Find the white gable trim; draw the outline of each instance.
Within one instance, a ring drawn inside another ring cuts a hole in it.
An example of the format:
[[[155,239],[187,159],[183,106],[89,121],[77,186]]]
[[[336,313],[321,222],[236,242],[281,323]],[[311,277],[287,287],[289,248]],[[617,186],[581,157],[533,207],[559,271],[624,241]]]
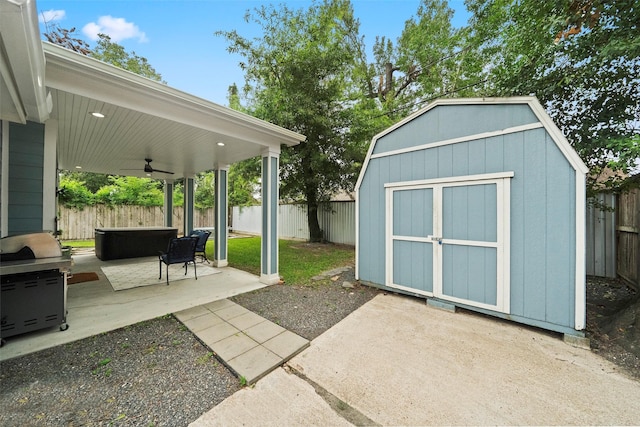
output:
[[[378,158],[396,155],[442,146],[472,141],[499,136],[535,129],[543,127],[543,123],[534,123],[512,127],[497,131],[485,132],[477,134],[429,143],[385,152],[376,154],[372,154],[371,158]]]
[[[434,108],[443,105],[488,105],[511,104],[525,104],[529,105],[539,121],[552,138],[555,143],[575,170],[586,175],[588,168],[568,142],[562,133],[544,110],[542,106],[535,97],[512,97],[508,98],[455,98],[439,99],[407,117],[394,125],[379,133],[373,137],[359,176],[356,185],[356,190],[360,188],[370,160],[376,157],[372,154],[379,139]],[[455,143],[453,139],[447,143]]]

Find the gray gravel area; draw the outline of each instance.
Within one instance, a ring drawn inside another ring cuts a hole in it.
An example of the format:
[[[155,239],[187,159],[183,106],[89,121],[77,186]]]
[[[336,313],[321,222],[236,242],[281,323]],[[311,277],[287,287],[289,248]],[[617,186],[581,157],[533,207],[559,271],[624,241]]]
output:
[[[170,315],[3,362],[0,367],[1,398],[0,426],[179,426],[186,425],[242,387],[238,379],[214,357],[210,350],[200,343],[181,323]]]
[[[185,426],[241,388],[240,382],[188,329],[172,316],[165,316],[61,346],[1,362],[0,367],[0,426]],[[235,297],[234,301],[308,339],[316,337],[376,295],[380,291],[355,283],[352,268],[337,275],[322,278],[310,286],[275,285]]]
[[[231,300],[241,305],[267,319],[307,339],[312,340],[337,323],[356,309],[374,297],[380,291],[374,288],[362,285],[355,281],[354,269],[350,269],[335,275],[330,274],[317,281],[316,285],[305,286],[289,285],[275,285],[244,294],[232,297]]]

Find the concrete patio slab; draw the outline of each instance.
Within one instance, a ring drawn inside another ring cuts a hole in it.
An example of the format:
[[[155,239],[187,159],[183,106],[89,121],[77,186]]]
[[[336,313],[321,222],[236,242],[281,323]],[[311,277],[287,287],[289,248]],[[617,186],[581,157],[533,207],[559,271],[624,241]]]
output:
[[[585,349],[573,347],[563,342],[559,335],[464,311],[453,313],[428,306],[423,299],[380,294],[313,341],[310,346],[288,362],[285,369],[276,369],[258,381],[253,388],[243,388],[194,422],[190,426],[299,426],[349,425],[347,419],[358,425],[640,425],[640,382],[617,372],[616,366]],[[250,355],[255,359],[266,358],[266,349],[263,345],[258,355]]]
[[[210,347],[217,342],[235,334],[238,333],[238,329],[227,323],[223,322],[218,324],[213,325],[207,328],[196,331],[192,331],[200,340]],[[179,313],[176,313],[176,317],[180,320]]]
[[[221,300],[213,301],[213,302],[206,304],[205,304],[200,308],[205,308],[210,311],[215,313],[217,311],[221,309],[233,306],[236,306],[237,304],[227,299],[223,299]]]
[[[182,321],[185,322],[197,317],[203,316],[204,315],[211,314],[211,311],[206,309],[204,306],[198,306],[185,310],[182,311]]]
[[[286,373],[283,369],[279,368],[261,380],[252,388],[245,388],[236,393],[189,425],[193,427],[228,426],[305,426],[309,425],[326,426],[350,426],[350,424],[334,412],[331,408],[314,390],[311,385],[294,375]]]
[[[181,321],[204,343],[213,351],[221,361],[240,377],[244,377],[248,384],[252,384],[277,367],[283,364],[309,345],[309,341],[228,300],[224,300],[206,304],[196,309],[191,309],[175,313],[176,317]],[[193,317],[195,313],[201,313],[199,317]],[[203,309],[208,313],[203,315]]]
[[[286,330],[278,335],[263,343],[264,347],[283,358],[289,358],[298,353],[309,346],[309,341],[297,335],[290,331]]]
[[[223,300],[214,306],[226,307],[234,304],[225,298],[265,287],[255,275],[228,267],[223,268],[220,273],[201,277],[197,280],[190,278],[179,281],[179,285],[167,287],[164,283],[156,285],[141,287],[115,292],[100,267],[107,263],[111,265],[121,262],[135,265],[136,259],[101,261],[92,253],[81,255],[73,255],[72,273],[95,272],[100,280],[68,285],[67,322],[69,329],[62,332],[57,328],[46,329],[8,338],[5,345],[0,348],[0,360],[4,360],[56,346],[169,314]]]
[[[192,332],[197,332],[211,327],[224,322],[224,320],[210,311],[206,310],[207,313],[184,321],[182,313],[180,319]]]
[[[264,318],[252,312],[248,312],[232,318],[227,321],[240,330],[245,330],[264,321]]]
[[[229,306],[215,311],[215,313],[223,319],[227,321],[233,318],[241,315],[247,313],[247,311],[244,307],[234,304],[233,306]]]
[[[208,345],[217,355],[226,361],[234,358],[260,345],[259,344],[247,336],[239,332],[215,343]]]
[[[372,420],[383,425],[640,425],[640,382],[619,373],[616,366],[588,350],[574,347],[564,343],[559,335],[464,311],[453,313],[430,307],[421,299],[391,295],[379,295],[313,341],[310,347],[289,362],[290,366]]]
[[[273,322],[266,321],[257,324],[243,331],[247,334],[247,335],[259,343],[263,343],[268,340],[285,331],[286,330],[282,327],[273,323]]]
[[[241,372],[248,384],[252,384],[276,368],[282,365],[284,359],[270,351],[264,347],[259,345],[238,356],[227,361],[227,365],[235,372]]]

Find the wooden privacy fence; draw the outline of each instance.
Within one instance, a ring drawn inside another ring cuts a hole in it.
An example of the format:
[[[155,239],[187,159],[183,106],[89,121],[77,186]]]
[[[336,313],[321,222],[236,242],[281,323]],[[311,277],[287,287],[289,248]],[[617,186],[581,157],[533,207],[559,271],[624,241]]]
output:
[[[618,275],[636,286],[640,290],[640,189],[634,189],[632,191],[618,195],[618,206],[616,210],[617,270]]]
[[[616,277],[616,222],[615,218],[616,214],[614,210],[601,209],[592,205],[588,205],[586,215],[586,275],[614,278]],[[605,206],[615,209],[616,203],[616,196],[613,194],[598,194],[596,197],[597,202]]]
[[[160,207],[150,207],[127,205],[122,205],[111,207],[104,205],[87,206],[81,210],[59,206],[58,229],[62,231],[61,240],[75,240],[94,239],[94,228],[107,227],[121,227],[164,226],[164,209]],[[214,227],[214,208],[203,210],[194,209],[194,227]],[[183,235],[183,207],[174,207],[173,212],[173,224],[178,230],[178,235]]]
[[[640,290],[640,189],[635,189],[629,192],[618,194],[601,194],[596,197],[599,202],[615,210],[602,210],[591,206],[587,209],[586,228],[586,266],[588,275],[607,277],[621,277]]]

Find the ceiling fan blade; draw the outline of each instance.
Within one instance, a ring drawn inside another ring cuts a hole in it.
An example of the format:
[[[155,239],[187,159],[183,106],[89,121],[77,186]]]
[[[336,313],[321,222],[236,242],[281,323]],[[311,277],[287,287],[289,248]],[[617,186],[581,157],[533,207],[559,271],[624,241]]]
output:
[[[152,172],[156,172],[168,174],[174,174],[174,172],[166,171],[157,169],[153,169]]]

